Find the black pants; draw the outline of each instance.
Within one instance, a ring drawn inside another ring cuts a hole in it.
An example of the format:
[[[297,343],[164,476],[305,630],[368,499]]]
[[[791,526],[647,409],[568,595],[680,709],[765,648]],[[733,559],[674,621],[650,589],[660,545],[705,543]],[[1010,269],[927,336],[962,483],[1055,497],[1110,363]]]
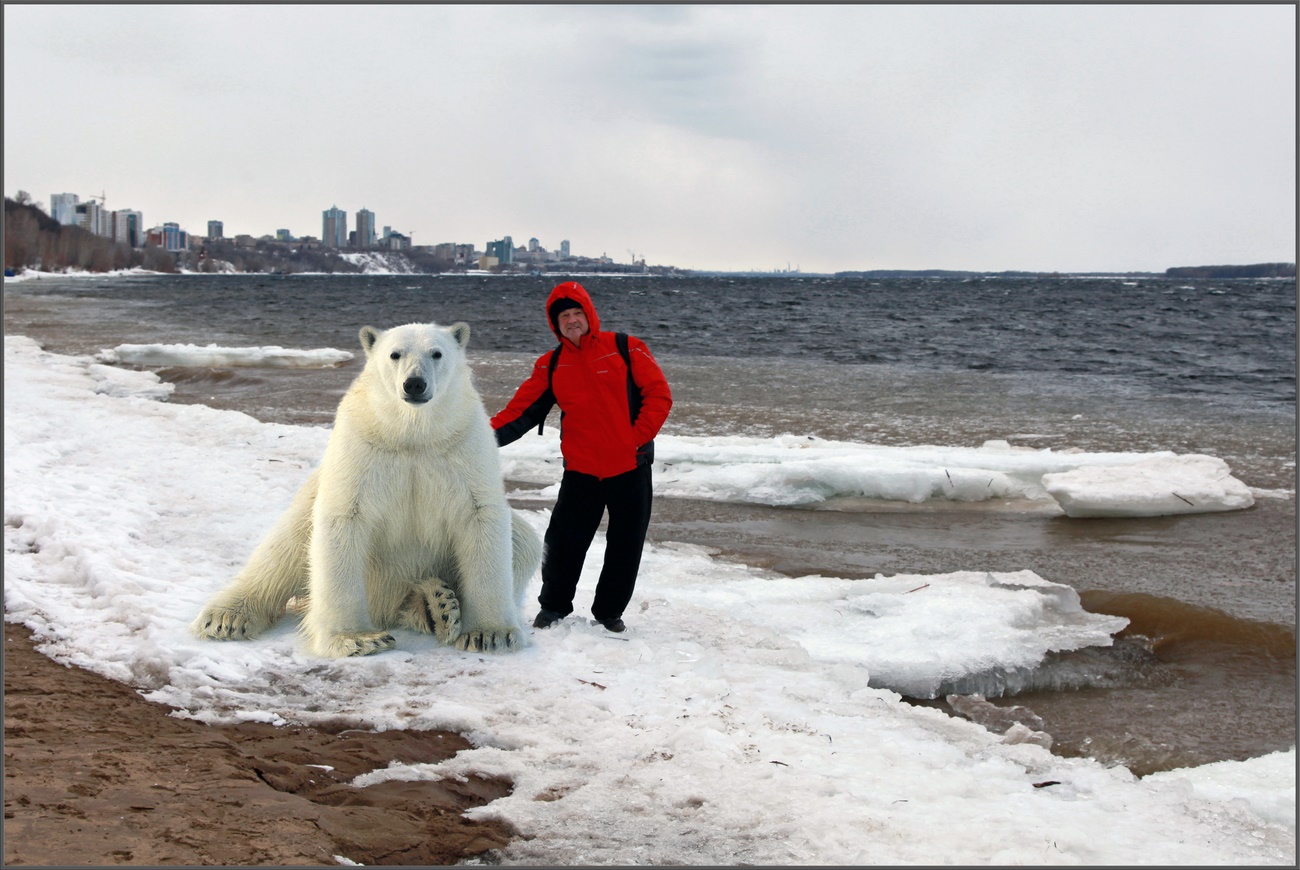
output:
[[[647,464],[615,477],[602,480],[590,475],[566,470],[563,475],[557,500],[545,537],[546,553],[541,569],[542,587],[538,600],[542,608],[564,615],[573,612],[573,600],[588,549],[607,508],[606,552],[591,613],[599,622],[621,617],[633,594],[651,513],[652,493],[651,466]]]

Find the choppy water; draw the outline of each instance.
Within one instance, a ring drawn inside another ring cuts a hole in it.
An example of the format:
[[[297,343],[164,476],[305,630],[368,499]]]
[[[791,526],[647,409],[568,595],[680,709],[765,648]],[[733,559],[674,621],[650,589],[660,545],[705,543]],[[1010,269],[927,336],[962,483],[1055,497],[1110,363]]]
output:
[[[990,506],[833,505],[819,512],[657,500],[651,537],[708,544],[726,555],[791,573],[856,575],[1026,568],[1080,590],[1090,608],[1129,616],[1131,637],[1102,662],[1070,658],[1033,675],[1008,675],[1015,700],[1046,720],[1060,751],[1119,761],[1139,772],[1287,748],[1295,743],[1295,456],[1296,284],[1292,281],[1199,281],[1151,279],[844,280],[821,278],[704,278],[583,277],[606,326],[646,339],[668,374],[676,402],[666,430],[678,434],[808,435],[873,443],[976,445],[995,438],[1026,446],[1093,451],[1169,450],[1220,455],[1244,483],[1270,494],[1249,511],[1150,520],[1070,521]],[[503,406],[535,356],[554,344],[541,308],[554,278],[400,276],[159,276],[30,280],[6,285],[5,332],[30,335],[55,352],[93,353],[128,342],[357,349],[357,330],[412,321],[469,322],[476,382],[491,413]],[[159,374],[178,385],[173,401],[201,402],[280,422],[325,424],[358,367],[355,361],[336,369],[163,369]]]
[[[625,277],[591,278],[602,318],[651,341],[659,354],[754,359],[789,358],[834,365],[887,364],[908,369],[1027,374],[1079,375],[1121,394],[1203,396],[1271,405],[1295,404],[1295,281],[1188,281],[1079,278],[1039,279],[985,279],[681,278]],[[361,320],[383,325],[415,320],[466,321],[473,325],[478,350],[533,352],[549,338],[538,303],[552,282],[541,278],[476,276],[193,276],[179,279],[129,277],[81,281],[61,292],[77,297],[103,296],[152,309],[150,319],[183,327],[209,323],[207,334],[274,342],[290,331],[304,344],[352,346]]]

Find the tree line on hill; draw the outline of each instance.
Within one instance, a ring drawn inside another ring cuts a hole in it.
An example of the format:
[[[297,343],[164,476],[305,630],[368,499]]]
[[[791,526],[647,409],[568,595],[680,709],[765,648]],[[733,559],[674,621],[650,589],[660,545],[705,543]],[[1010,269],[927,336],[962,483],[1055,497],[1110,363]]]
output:
[[[35,204],[23,190],[15,198],[5,197],[4,264],[6,271],[18,272],[27,269],[48,272],[76,271],[103,272],[135,268],[166,273],[184,270],[203,272],[325,272],[360,273],[365,267],[349,261],[331,249],[257,240],[252,246],[243,247],[230,240],[205,241],[199,250],[168,251],[152,243],[138,249],[90,232],[81,227],[60,224]],[[438,272],[450,268],[452,264],[420,252],[403,252],[413,271]]]
[[[6,271],[17,271],[28,268],[47,271],[79,270],[101,272],[138,267],[170,272],[175,268],[171,256],[159,249],[137,249],[94,234],[80,227],[62,225],[32,204],[24,192],[20,191],[16,199],[5,197],[4,264]]]
[[[1166,277],[1175,278],[1226,279],[1237,278],[1296,278],[1296,263],[1263,263],[1259,264],[1233,266],[1229,265],[1188,267],[1177,267],[1166,269]]]
[[[834,277],[876,279],[925,278],[954,279],[1003,278],[1102,277],[1208,279],[1296,278],[1296,263],[1264,263],[1262,264],[1184,267],[1171,267],[1162,272],[1096,272],[1080,273],[1008,271],[991,272],[941,270],[876,270],[835,272]]]

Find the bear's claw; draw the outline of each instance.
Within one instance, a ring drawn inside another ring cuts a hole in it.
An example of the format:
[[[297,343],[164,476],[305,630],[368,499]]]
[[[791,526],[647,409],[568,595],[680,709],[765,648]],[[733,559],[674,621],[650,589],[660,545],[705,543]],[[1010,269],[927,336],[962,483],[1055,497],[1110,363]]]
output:
[[[335,640],[333,645],[343,655],[350,657],[364,656],[393,649],[396,645],[395,637],[385,632],[338,636]]]
[[[444,585],[434,590],[432,597],[426,599],[426,607],[433,631],[439,642],[450,645],[461,633],[460,603],[454,592]]]
[[[269,621],[252,619],[244,608],[229,607],[206,607],[190,625],[191,630],[197,637],[216,640],[248,640],[259,636],[269,625]]]
[[[496,630],[477,630],[468,632],[457,638],[454,645],[463,651],[495,653],[499,652],[516,651],[522,648],[518,633],[512,629],[500,629]]]
[[[390,627],[402,628],[433,635],[444,645],[451,645],[462,633],[461,613],[459,600],[454,591],[439,579],[433,577],[420,588],[411,592],[399,610],[394,622]]]

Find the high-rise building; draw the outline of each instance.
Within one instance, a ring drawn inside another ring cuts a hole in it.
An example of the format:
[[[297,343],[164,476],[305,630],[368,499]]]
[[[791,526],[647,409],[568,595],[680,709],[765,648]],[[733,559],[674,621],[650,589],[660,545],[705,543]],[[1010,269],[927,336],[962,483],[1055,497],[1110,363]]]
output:
[[[207,224],[207,238],[210,240],[222,240],[224,232],[224,226],[222,221],[214,220],[209,220]]]
[[[286,242],[293,242],[295,240],[290,230],[286,228],[276,229],[276,237],[277,241]]]
[[[528,251],[531,253],[536,253],[539,249],[539,240],[534,237],[529,239],[528,246]]]
[[[62,225],[76,225],[76,206],[79,201],[78,195],[73,193],[63,193],[61,194],[52,194],[50,200],[50,216]]]
[[[502,240],[490,241],[486,243],[486,255],[490,257],[495,257],[499,265],[508,265],[513,263],[514,259],[513,253],[514,251],[512,240],[510,236],[505,236]]]
[[[375,214],[367,209],[363,208],[356,213],[356,246],[362,248],[373,248],[376,242],[375,227]]]
[[[169,252],[176,252],[185,250],[188,244],[188,234],[179,228],[178,224],[174,222],[165,222],[162,227],[162,247]]]
[[[566,259],[570,257],[570,240],[563,240],[560,244],[560,257]]]
[[[396,251],[407,250],[411,249],[411,240],[408,236],[399,232],[390,230],[385,237],[381,246],[383,249]]]
[[[103,209],[101,204],[93,200],[88,200],[74,205],[74,223],[96,236],[112,237],[111,219],[110,214]]]
[[[113,236],[116,243],[128,245],[133,248],[143,247],[144,241],[144,229],[142,213],[130,210],[120,210],[112,212]]]
[[[332,208],[323,212],[323,223],[322,244],[327,247],[343,248],[347,246],[348,235],[346,213],[334,206]]]

